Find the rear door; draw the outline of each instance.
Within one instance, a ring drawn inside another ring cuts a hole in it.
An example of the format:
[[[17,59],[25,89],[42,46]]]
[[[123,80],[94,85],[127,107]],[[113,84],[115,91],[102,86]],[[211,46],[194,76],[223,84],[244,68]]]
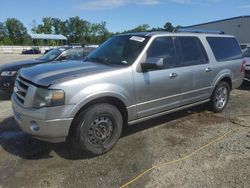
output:
[[[179,67],[181,68],[181,75],[185,80],[186,84],[181,88],[180,105],[181,106],[201,101],[209,98],[213,80],[213,71],[206,52],[201,41],[198,37],[194,36],[176,36],[176,40],[178,48],[178,52],[180,59],[180,63]]]

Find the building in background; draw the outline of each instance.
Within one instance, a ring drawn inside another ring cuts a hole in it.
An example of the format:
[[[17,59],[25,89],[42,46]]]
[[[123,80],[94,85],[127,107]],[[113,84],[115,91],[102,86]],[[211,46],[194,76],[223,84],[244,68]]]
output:
[[[241,44],[250,44],[250,15],[248,16],[242,16],[226,19],[216,21],[205,23],[194,25],[188,26],[183,28],[192,29],[198,29],[213,30],[217,30],[225,32],[225,34],[234,35]]]

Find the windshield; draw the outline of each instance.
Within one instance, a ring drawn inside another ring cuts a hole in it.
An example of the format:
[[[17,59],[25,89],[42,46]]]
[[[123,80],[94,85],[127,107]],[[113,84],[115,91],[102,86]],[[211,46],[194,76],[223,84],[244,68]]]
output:
[[[120,36],[117,36],[113,37],[107,41],[92,53],[84,60],[86,61],[90,61],[112,65],[131,65],[136,59],[147,43],[149,39],[149,37],[145,37],[129,35],[124,35]]]
[[[244,57],[250,57],[250,47],[247,47],[245,51],[243,53]]]
[[[53,60],[61,54],[65,49],[61,48],[57,48],[55,49],[54,49],[45,54],[38,58],[36,59],[40,60],[51,61]]]

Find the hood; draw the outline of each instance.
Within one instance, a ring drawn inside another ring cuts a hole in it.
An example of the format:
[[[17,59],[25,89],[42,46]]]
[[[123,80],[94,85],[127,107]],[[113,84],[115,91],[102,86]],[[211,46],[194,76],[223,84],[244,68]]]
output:
[[[38,85],[44,86],[48,87],[51,84],[55,83],[56,81],[75,78],[81,76],[85,76],[96,73],[104,72],[113,68],[109,66],[90,62],[76,61],[65,61],[67,62],[55,63],[48,63],[41,65],[37,65],[32,67],[26,68],[22,68],[20,71],[19,75],[24,78]]]
[[[43,63],[46,61],[35,59],[29,59],[31,60],[26,60],[14,62],[0,65],[0,71],[16,71],[23,67],[30,66],[41,63]]]

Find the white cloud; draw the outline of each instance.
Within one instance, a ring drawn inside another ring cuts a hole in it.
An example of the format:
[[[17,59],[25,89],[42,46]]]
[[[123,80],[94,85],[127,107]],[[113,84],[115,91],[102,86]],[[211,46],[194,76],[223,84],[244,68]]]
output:
[[[137,1],[138,4],[150,5],[161,4],[161,1],[159,0],[140,0],[142,1]],[[136,2],[136,1],[135,0],[135,2]]]
[[[185,4],[189,4],[192,3],[192,0],[170,0],[173,2]]]
[[[202,5],[207,4],[211,4],[220,2],[222,0],[169,0],[176,3],[185,4],[204,4]]]
[[[146,5],[154,5],[159,4],[162,2],[159,0],[90,0],[86,2],[81,4],[81,5],[77,7],[83,10],[94,10],[111,9],[121,7],[129,4]]]
[[[170,2],[182,4],[207,4],[216,3],[222,0],[88,0],[77,6],[78,9],[87,10],[99,10],[112,9],[125,6],[128,5],[134,4],[135,5],[143,5],[147,6],[161,4],[165,4],[168,2]]]

